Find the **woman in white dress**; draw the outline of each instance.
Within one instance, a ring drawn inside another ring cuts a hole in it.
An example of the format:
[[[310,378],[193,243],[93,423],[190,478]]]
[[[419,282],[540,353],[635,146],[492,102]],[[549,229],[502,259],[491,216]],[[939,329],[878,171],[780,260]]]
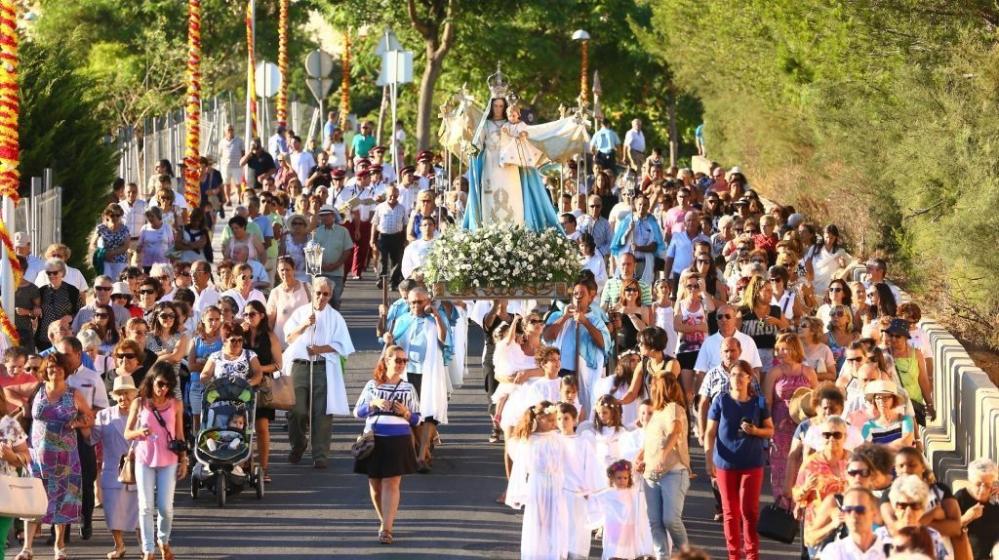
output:
[[[806,261],[806,269],[811,275],[815,293],[824,294],[835,274],[846,266],[852,258],[842,246],[839,229],[835,224],[830,224],[825,227],[823,243],[821,247],[813,251],[811,259]]]

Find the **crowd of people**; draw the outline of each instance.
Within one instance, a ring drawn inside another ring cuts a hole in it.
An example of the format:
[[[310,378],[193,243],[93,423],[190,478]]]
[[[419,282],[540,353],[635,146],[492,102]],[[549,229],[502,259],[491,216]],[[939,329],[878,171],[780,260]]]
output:
[[[497,501],[525,511],[520,556],[530,559],[587,559],[597,538],[606,558],[698,558],[684,520],[684,503],[693,478],[709,477],[730,560],[761,557],[758,527],[765,478],[775,503],[800,522],[803,558],[879,558],[914,550],[936,559],[988,559],[996,542],[999,511],[996,464],[984,458],[969,465],[970,486],[955,493],[934,478],[922,452],[925,423],[936,416],[932,371],[917,304],[902,301],[884,259],[874,256],[860,266],[837,229],[758,196],[741,170],[713,165],[708,174],[670,167],[658,149],[648,153],[637,119],[621,142],[605,120],[591,141],[592,156],[567,164],[564,180],[546,179],[564,233],[578,244],[582,272],[566,301],[504,300],[467,302],[435,300],[421,270],[440,231],[460,224],[469,186],[462,176],[448,184],[440,155],[419,151],[412,166],[389,163],[368,122],[345,135],[330,116],[322,149],[312,153],[290,129],[245,145],[228,129],[215,158],[202,157],[200,204],[191,209],[167,160],[145,186],[118,180],[91,239],[93,286],[69,263],[70,248],[53,244],[37,257],[26,234],[17,233],[13,242],[25,273],[14,299],[19,345],[5,348],[0,405],[0,472],[25,472],[44,480],[50,508],[44,517],[14,530],[23,543],[18,560],[31,560],[38,527],[51,524],[56,558],[65,558],[70,524],[89,540],[98,500],[116,545],[107,558],[124,558],[127,536],[139,528],[143,558],[169,557],[175,483],[189,474],[188,441],[197,439],[205,389],[217,377],[238,378],[265,392],[277,375],[291,377],[296,402],[288,414],[290,462],[328,468],[333,415],[363,418],[371,438],[356,444],[354,472],[367,475],[382,544],[392,544],[403,475],[431,472],[451,394],[464,380],[470,327],[486,333],[483,367],[492,442],[502,446],[508,486]],[[379,307],[377,333],[386,347],[351,413],[342,362],[355,349],[339,308],[349,282],[361,282],[372,267],[371,281],[401,297]],[[258,403],[254,422],[256,463],[269,483],[270,427],[276,411]],[[310,239],[324,248],[319,270],[308,270],[304,248]],[[135,481],[121,482],[118,467],[123,457],[135,457]],[[697,443],[705,450],[706,470],[695,473],[690,448]],[[0,518],[0,535],[6,536],[12,520]]]

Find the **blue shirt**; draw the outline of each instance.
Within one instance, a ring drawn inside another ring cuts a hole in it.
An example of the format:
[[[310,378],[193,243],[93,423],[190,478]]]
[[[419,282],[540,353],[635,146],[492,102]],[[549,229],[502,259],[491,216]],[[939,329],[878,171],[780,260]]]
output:
[[[707,417],[718,423],[717,436],[713,456],[714,465],[718,468],[729,470],[744,470],[764,467],[766,460],[766,454],[764,450],[765,438],[750,436],[743,433],[740,426],[743,418],[747,418],[759,427],[765,419],[769,418],[770,414],[766,407],[760,405],[760,398],[752,397],[746,402],[737,402],[728,392],[719,393],[712,401]]]
[[[616,133],[609,127],[602,127],[592,136],[590,143],[590,147],[595,149],[599,152],[606,154],[612,153],[616,147],[620,145],[620,140]]]
[[[269,217],[262,214],[252,218],[252,220],[259,228],[263,237],[273,239],[274,235],[272,221]]]

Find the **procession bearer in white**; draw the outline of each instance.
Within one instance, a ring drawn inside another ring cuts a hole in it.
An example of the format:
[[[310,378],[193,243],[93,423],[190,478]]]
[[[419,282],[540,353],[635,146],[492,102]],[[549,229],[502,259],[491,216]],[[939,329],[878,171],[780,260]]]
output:
[[[332,282],[328,278],[317,277],[312,282],[313,302],[297,308],[285,323],[284,330],[288,347],[283,354],[283,373],[292,376],[296,402],[289,416],[289,436],[291,447],[289,462],[295,464],[301,460],[311,435],[313,466],[321,469],[327,466],[331,436],[333,415],[350,416],[341,362],[341,358],[353,353],[354,349],[346,323],[341,315],[329,305],[333,290]]]

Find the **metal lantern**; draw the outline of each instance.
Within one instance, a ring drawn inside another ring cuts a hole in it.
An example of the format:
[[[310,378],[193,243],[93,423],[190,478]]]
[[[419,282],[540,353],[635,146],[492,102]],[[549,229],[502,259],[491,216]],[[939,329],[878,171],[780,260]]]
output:
[[[312,279],[322,274],[323,255],[324,249],[320,244],[316,242],[313,235],[303,248],[305,257],[306,271]]]

